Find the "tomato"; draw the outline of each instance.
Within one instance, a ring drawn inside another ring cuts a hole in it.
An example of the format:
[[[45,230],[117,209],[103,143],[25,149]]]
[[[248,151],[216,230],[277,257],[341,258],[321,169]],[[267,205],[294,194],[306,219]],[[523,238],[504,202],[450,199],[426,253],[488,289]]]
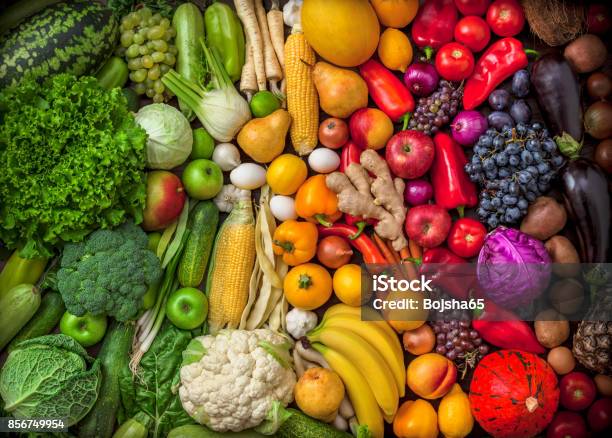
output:
[[[308,171],[306,164],[302,159],[292,154],[283,154],[274,159],[267,170],[266,177],[267,183],[275,194],[284,195],[291,195],[296,192],[306,179]]]
[[[588,434],[585,422],[581,415],[570,411],[561,411],[556,413],[548,427],[546,437],[549,438],[586,438]]]
[[[487,11],[486,20],[493,32],[497,35],[503,37],[508,37],[517,35],[523,29],[525,22],[525,16],[521,4],[516,0],[495,0],[489,7]]]
[[[598,34],[604,34],[610,29],[611,25],[610,12],[607,5],[601,4],[592,4],[588,6],[587,15],[587,28],[588,32]]]
[[[460,81],[465,79],[471,75],[474,67],[474,58],[470,50],[460,43],[452,42],[441,47],[436,56],[435,63],[436,71],[445,79],[451,81]]]
[[[317,264],[311,263],[306,263],[294,267],[288,272],[283,281],[283,290],[286,300],[293,306],[305,310],[310,310],[315,309],[323,305],[330,297],[332,293],[332,278],[327,270],[323,267]]]
[[[344,120],[337,118],[328,118],[320,124],[318,135],[319,137],[319,141],[325,146],[332,149],[337,149],[343,146],[348,141],[349,133],[347,124]]]
[[[476,15],[481,16],[485,14],[490,3],[490,0],[455,0],[455,4],[458,10],[464,15]]]
[[[487,233],[486,227],[477,220],[469,218],[459,218],[451,227],[447,240],[449,249],[459,256],[464,258],[468,258],[476,256],[482,247]]]
[[[596,396],[596,387],[592,378],[585,373],[576,371],[565,375],[559,382],[560,396],[560,404],[566,408],[575,411],[580,411],[590,407]]]
[[[474,52],[478,52],[484,49],[488,45],[491,36],[489,27],[483,18],[476,16],[467,16],[460,20],[455,27],[454,34],[455,40],[463,44]]]
[[[590,408],[587,415],[587,419],[590,427],[594,432],[601,432],[612,427],[612,398],[603,398],[596,401]]]

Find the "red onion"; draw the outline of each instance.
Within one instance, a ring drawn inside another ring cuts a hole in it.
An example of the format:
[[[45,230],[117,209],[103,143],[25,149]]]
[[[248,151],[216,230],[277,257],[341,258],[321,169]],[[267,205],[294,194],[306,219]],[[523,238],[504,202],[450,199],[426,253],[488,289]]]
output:
[[[405,200],[411,205],[414,206],[425,204],[432,198],[433,194],[433,188],[431,184],[427,181],[420,179],[412,180],[406,181],[406,185],[404,195]]]
[[[472,146],[488,128],[488,123],[486,117],[476,110],[463,110],[454,119],[451,125],[451,130],[453,139],[463,146]]]
[[[409,66],[404,75],[404,82],[412,93],[417,96],[428,96],[437,88],[439,79],[438,73],[432,64],[423,62],[418,62]]]

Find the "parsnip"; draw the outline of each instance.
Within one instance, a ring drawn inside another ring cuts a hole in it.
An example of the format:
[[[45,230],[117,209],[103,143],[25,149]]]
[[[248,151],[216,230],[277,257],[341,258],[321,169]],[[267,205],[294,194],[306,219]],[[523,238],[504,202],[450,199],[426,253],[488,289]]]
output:
[[[283,77],[283,73],[280,65],[277,59],[274,47],[273,47],[267,21],[266,12],[263,4],[263,0],[255,0],[255,10],[260,31],[262,36],[265,65],[266,77],[270,84],[271,91],[276,94],[280,94],[279,82]]]
[[[250,41],[247,34],[245,48],[245,63],[242,70],[240,85],[240,91],[246,95],[248,101],[250,101],[253,95],[258,89],[255,67],[253,56],[253,52]]]
[[[266,74],[264,61],[262,33],[259,27],[255,7],[253,0],[234,0],[234,4],[238,15],[243,24],[247,38],[251,43],[254,66],[258,89],[261,91],[266,90]]]

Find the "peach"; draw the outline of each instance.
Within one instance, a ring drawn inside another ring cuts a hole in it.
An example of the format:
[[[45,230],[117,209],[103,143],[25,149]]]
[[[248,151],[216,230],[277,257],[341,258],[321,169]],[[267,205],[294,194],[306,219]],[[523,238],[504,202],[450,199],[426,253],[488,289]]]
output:
[[[457,370],[454,363],[442,355],[435,353],[427,353],[416,358],[409,363],[407,370],[407,383],[410,389],[417,395],[426,399],[436,399],[442,397],[451,389],[457,378]]]
[[[378,109],[374,108],[362,108],[353,113],[350,119],[349,125],[351,138],[356,145],[363,149],[372,149],[377,150],[384,147],[393,134],[393,125],[391,120],[385,113]]]

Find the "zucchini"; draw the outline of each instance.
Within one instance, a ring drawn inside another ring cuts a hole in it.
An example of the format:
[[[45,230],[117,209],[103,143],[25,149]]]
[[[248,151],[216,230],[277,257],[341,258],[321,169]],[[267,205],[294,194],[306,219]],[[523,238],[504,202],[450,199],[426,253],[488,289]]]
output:
[[[77,76],[86,75],[95,73],[112,51],[118,38],[118,23],[111,10],[94,1],[73,1],[59,3],[49,7],[28,18],[0,39],[0,89],[17,85],[27,76],[41,81],[60,73],[68,73]]]
[[[116,56],[113,56],[108,59],[97,73],[96,77],[100,85],[104,88],[110,90],[117,87],[122,87],[127,83],[129,71],[126,62],[122,59]]]
[[[0,17],[0,35],[13,28],[23,21],[25,19],[35,14],[44,8],[60,2],[62,0],[21,0],[7,8]]]
[[[213,201],[208,200],[198,203],[194,208],[190,214],[190,222],[188,226],[191,231],[178,267],[178,278],[179,282],[182,287],[197,287],[202,283],[211,252],[219,220],[219,211]]]
[[[36,312],[41,302],[41,297],[38,288],[30,284],[22,284],[13,288],[0,299],[0,351],[18,333],[33,316]]]
[[[247,430],[239,432],[215,432],[204,426],[198,425],[185,425],[172,429],[166,438],[263,438],[266,436],[251,430]]]
[[[53,291],[45,293],[42,298],[40,306],[38,310],[31,320],[24,326],[8,345],[7,350],[9,352],[16,348],[17,344],[23,341],[48,334],[56,327],[65,311],[65,307],[62,299],[60,293]]]
[[[285,421],[284,421],[276,433],[276,438],[318,438],[322,437],[329,438],[352,438],[352,435],[341,431],[325,423],[314,419],[295,409],[289,408],[287,409],[292,415]]]
[[[10,290],[16,286],[22,284],[36,284],[44,272],[48,260],[47,258],[25,259],[19,256],[17,249],[10,257],[0,273],[0,300]]]
[[[112,436],[116,423],[116,416],[120,401],[119,377],[123,370],[129,367],[130,352],[135,331],[135,325],[131,323],[120,323],[114,320],[110,329],[106,334],[97,359],[101,361],[102,379],[99,395],[92,409],[80,423],[78,437],[83,438],[108,438]]]
[[[205,34],[204,19],[200,9],[195,5],[191,3],[183,3],[176,9],[171,23],[176,31],[175,43],[178,53],[176,64],[176,71],[185,79],[195,83],[200,83],[204,76],[203,52],[200,43],[200,38],[204,38]],[[191,121],[195,118],[194,112],[179,98],[178,100],[180,109],[187,119]]]

